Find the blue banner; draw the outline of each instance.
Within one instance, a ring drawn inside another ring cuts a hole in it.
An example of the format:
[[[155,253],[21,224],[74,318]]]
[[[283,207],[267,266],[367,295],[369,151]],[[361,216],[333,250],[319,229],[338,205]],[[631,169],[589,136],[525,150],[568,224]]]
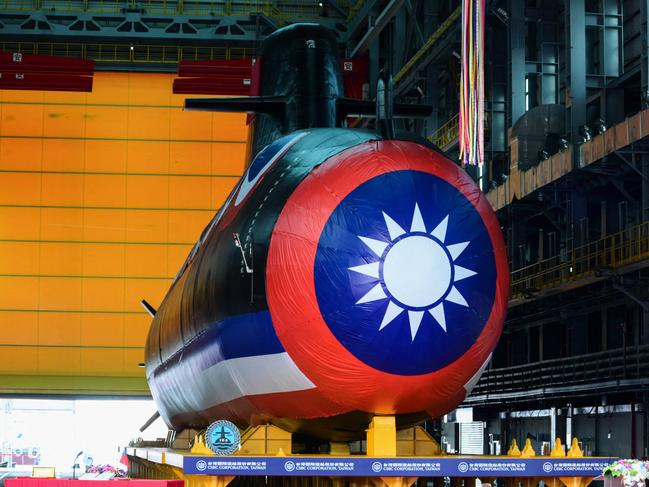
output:
[[[600,457],[592,458],[524,458],[483,457],[417,458],[412,457],[378,458],[356,457],[250,457],[235,456],[230,457],[186,456],[183,461],[184,474],[213,475],[258,476],[352,476],[371,477],[394,476],[439,477],[443,476],[484,478],[493,477],[568,477],[573,476],[598,477],[605,467],[617,458]]]

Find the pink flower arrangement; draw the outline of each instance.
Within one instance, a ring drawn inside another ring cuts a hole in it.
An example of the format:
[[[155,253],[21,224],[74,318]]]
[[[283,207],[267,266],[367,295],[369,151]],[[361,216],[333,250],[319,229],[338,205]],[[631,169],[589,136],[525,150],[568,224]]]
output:
[[[621,459],[606,467],[603,471],[604,476],[613,478],[622,477],[623,482],[625,487],[644,487],[646,478],[649,478],[649,462],[632,459]]]
[[[107,472],[113,473],[117,477],[127,477],[126,470],[118,467],[115,467],[109,464],[103,465],[93,465],[88,468],[87,472],[92,473],[97,473],[99,474]]]

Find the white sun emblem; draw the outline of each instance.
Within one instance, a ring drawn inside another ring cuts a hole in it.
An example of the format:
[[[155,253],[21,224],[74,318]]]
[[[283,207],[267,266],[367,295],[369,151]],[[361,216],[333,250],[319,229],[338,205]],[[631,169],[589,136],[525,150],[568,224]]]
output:
[[[357,237],[380,259],[376,262],[350,267],[351,271],[375,278],[379,282],[355,303],[360,304],[386,299],[390,300],[379,328],[381,331],[407,308],[412,342],[416,338],[425,311],[429,312],[443,330],[447,331],[444,301],[465,307],[469,307],[467,301],[454,284],[459,281],[473,276],[477,273],[453,263],[469,245],[469,241],[449,245],[445,243],[449,217],[448,215],[428,234],[419,208],[416,203],[409,233],[405,230],[383,211],[383,215],[390,238],[388,242],[362,236]]]

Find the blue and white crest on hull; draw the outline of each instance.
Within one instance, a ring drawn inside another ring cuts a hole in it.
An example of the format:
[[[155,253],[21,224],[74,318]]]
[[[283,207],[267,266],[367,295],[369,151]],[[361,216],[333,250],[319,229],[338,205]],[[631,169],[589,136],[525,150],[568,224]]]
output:
[[[360,361],[385,372],[406,375],[430,373],[452,363],[463,355],[477,339],[489,318],[494,301],[496,274],[492,243],[480,214],[458,189],[438,177],[418,171],[399,171],[376,177],[362,184],[341,201],[327,222],[320,238],[315,263],[316,294],[323,318],[337,339]]]

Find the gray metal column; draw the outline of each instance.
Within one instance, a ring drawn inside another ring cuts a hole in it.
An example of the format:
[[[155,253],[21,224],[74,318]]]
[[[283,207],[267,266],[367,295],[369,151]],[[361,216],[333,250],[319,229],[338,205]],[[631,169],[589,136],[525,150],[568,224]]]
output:
[[[585,7],[584,0],[571,0],[568,4],[569,20],[566,24],[569,30],[568,38],[570,43],[569,59],[570,91],[570,123],[571,137],[574,147],[574,164],[579,162],[579,153],[578,146],[582,142],[578,128],[586,123],[586,46],[585,23]]]
[[[524,10],[525,2],[518,0],[510,0],[509,40],[511,60],[510,74],[511,112],[511,126],[525,113],[525,92],[525,14]]]
[[[645,98],[645,104],[649,99],[649,22],[649,0],[640,0],[640,7],[642,18],[642,25],[641,29],[642,35],[641,50],[641,92]]]

